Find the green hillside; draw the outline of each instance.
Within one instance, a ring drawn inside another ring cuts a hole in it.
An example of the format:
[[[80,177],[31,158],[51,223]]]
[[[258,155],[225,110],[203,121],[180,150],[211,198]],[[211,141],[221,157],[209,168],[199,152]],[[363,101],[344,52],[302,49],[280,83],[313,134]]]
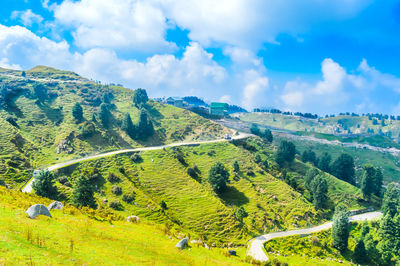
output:
[[[22,264],[37,265],[120,265],[124,264],[159,265],[241,265],[245,264],[245,248],[237,248],[238,256],[227,256],[227,250],[214,248],[208,250],[197,243],[191,243],[190,248],[180,251],[174,246],[178,241],[179,232],[174,231],[162,226],[146,222],[141,222],[137,224],[127,223],[122,217],[104,212],[85,209],[79,210],[71,206],[67,206],[62,210],[51,210],[52,219],[41,215],[34,220],[28,218],[25,211],[28,207],[36,203],[49,204],[51,200],[6,189],[0,186],[0,250],[0,265],[18,265]]]
[[[359,142],[380,147],[400,147],[398,143],[400,131],[400,121],[382,118],[381,120],[374,117],[362,116],[340,115],[340,116],[312,119],[296,116],[279,114],[265,113],[243,113],[238,116],[243,121],[250,122],[287,130],[312,133],[320,133],[345,137],[343,138],[336,138],[340,141],[355,142]],[[379,134],[381,138],[365,138],[363,137],[374,136]],[[317,134],[316,137],[324,138],[323,135],[319,135]],[[361,138],[357,137],[351,137],[354,135],[361,135]]]
[[[0,110],[0,178],[10,185],[15,186],[29,179],[32,169],[60,161],[81,157],[85,155],[126,148],[157,145],[190,140],[202,140],[220,138],[231,131],[217,124],[186,110],[150,101],[143,107],[154,127],[154,135],[142,140],[134,140],[122,129],[122,121],[128,112],[131,116],[134,124],[138,123],[140,110],[134,104],[132,100],[134,91],[118,86],[101,85],[83,78],[74,73],[40,66],[27,71],[24,78],[21,71],[0,70],[1,105]],[[102,124],[99,112],[101,104],[106,104],[111,114],[108,120],[110,126],[106,127]],[[77,102],[83,107],[83,121],[76,122],[72,115],[72,108]],[[42,85],[47,92],[44,100],[40,101],[33,88],[38,85]]]
[[[163,150],[141,152],[139,162],[132,161],[131,155],[121,155],[83,163],[58,171],[57,178],[65,185],[57,184],[64,200],[71,198],[71,188],[67,186],[83,173],[98,173],[93,180],[98,188],[96,195],[99,208],[116,208],[123,215],[134,214],[159,223],[178,228],[204,240],[209,244],[224,245],[231,243],[242,245],[251,237],[264,232],[291,229],[317,224],[329,217],[329,213],[317,212],[309,201],[299,192],[288,185],[274,162],[274,147],[256,138],[248,141],[235,141],[234,144],[226,143],[205,144],[193,147],[169,148]],[[359,201],[363,197],[358,189],[328,174],[329,191],[328,196],[332,205],[342,201],[354,209],[362,208]],[[209,169],[217,161],[222,162],[230,171],[228,189],[218,196],[207,181]],[[302,177],[309,166],[297,161],[287,175],[298,179],[298,183],[302,184]],[[249,215],[241,224],[235,216],[238,207],[243,207]],[[266,169],[254,161],[256,153],[269,162],[270,167]],[[236,178],[232,166],[235,160],[239,161],[240,173]],[[134,195],[134,199],[130,204],[124,201],[124,195]],[[196,169],[196,176],[192,177],[188,173],[189,168]],[[159,205],[162,200],[168,208],[164,211]],[[121,193],[113,193],[119,186]],[[109,176],[116,177],[116,181],[112,181]],[[180,154],[184,160],[177,160]]]

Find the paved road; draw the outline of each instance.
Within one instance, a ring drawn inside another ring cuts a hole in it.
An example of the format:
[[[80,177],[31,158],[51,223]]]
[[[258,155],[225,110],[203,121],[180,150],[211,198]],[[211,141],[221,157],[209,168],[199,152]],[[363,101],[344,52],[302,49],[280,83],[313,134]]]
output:
[[[341,142],[337,140],[332,141],[312,136],[303,136],[294,134],[296,131],[284,129],[258,124],[260,128],[267,128],[273,131],[274,135],[278,135],[284,138],[303,141],[309,141],[321,143],[321,144],[334,145],[345,147],[349,147],[361,149],[367,149],[379,152],[391,154],[395,156],[400,156],[400,149],[393,148],[386,148],[374,146],[368,144],[364,144],[355,142]],[[222,125],[232,129],[249,132],[252,123],[240,120],[228,119],[222,119],[220,120],[216,120],[216,122]]]
[[[228,141],[227,139],[218,139],[214,140],[198,141],[190,142],[186,142],[174,143],[166,145],[140,148],[119,150],[115,151],[86,157],[65,162],[49,166],[45,170],[51,171],[75,164],[81,162],[100,158],[126,153],[140,151],[144,151],[157,150],[170,147],[185,146],[204,144]],[[20,190],[23,192],[28,192],[28,193],[32,192],[32,185],[34,178],[33,178]],[[232,135],[232,139],[241,139],[246,138],[253,135],[245,133],[239,133],[239,135],[233,136]]]
[[[269,260],[263,249],[264,243],[273,239],[278,238],[296,235],[306,235],[317,232],[330,229],[333,223],[328,221],[327,223],[311,228],[294,230],[281,232],[272,233],[259,236],[255,238],[250,242],[250,246],[247,252],[247,254],[256,260],[264,262]],[[355,221],[372,220],[378,218],[383,214],[380,212],[369,212],[367,213],[352,216],[348,219],[351,221]]]

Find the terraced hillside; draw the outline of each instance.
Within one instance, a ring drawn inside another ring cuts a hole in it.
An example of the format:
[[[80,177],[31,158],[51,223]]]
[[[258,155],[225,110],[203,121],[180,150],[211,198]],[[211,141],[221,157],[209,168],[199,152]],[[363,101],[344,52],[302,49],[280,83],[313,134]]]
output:
[[[123,120],[127,113],[131,115],[133,124],[139,123],[140,108],[131,101],[135,91],[118,86],[110,85],[101,85],[81,77],[74,73],[41,66],[25,72],[0,69],[1,106],[0,111],[0,178],[10,185],[14,186],[29,179],[30,171],[34,168],[65,160],[101,152],[126,148],[155,145],[190,140],[203,140],[223,137],[227,133],[231,131],[217,124],[188,111],[150,101],[142,107],[154,127],[154,134],[144,139],[132,139],[123,129]],[[73,106],[77,103],[81,104],[83,111],[83,119],[77,122],[72,113]],[[105,105],[110,113],[107,121],[109,125],[105,126],[101,119],[101,104]],[[41,91],[34,91],[38,86]]]
[[[184,231],[204,240],[209,244],[224,245],[231,243],[242,245],[252,236],[265,232],[303,227],[318,223],[328,216],[322,212],[317,212],[309,201],[300,193],[288,185],[274,162],[274,146],[263,142],[257,138],[250,140],[231,143],[223,143],[205,144],[193,147],[168,148],[161,151],[148,151],[133,155],[120,155],[79,164],[58,171],[57,177],[60,182],[58,186],[64,200],[68,200],[71,196],[70,184],[81,174],[91,175],[98,189],[96,195],[99,208],[114,208],[123,215],[134,214]],[[358,189],[332,176],[328,176],[330,204],[342,202],[355,209],[360,208],[361,194]],[[209,170],[216,161],[222,162],[230,171],[229,188],[219,195],[214,192],[207,180]],[[299,187],[302,187],[302,176],[309,166],[297,161],[286,177],[292,176],[298,179]],[[235,215],[240,206],[249,214],[242,222]],[[266,168],[255,160],[257,153],[263,160],[267,160],[270,167]],[[238,160],[241,172],[236,176],[233,170],[233,163]],[[166,203],[166,209],[159,205],[162,201]],[[128,195],[132,197],[132,202],[127,202]],[[190,169],[195,170],[190,175]]]

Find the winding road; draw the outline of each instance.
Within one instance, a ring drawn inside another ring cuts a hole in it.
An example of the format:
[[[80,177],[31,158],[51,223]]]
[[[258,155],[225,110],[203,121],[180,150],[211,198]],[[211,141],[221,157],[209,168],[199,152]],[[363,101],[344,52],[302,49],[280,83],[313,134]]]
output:
[[[332,226],[333,222],[327,222],[327,223],[314,227],[310,228],[294,230],[281,232],[272,233],[259,236],[255,238],[250,242],[248,252],[247,250],[247,255],[251,256],[255,260],[263,262],[270,260],[264,251],[264,244],[272,239],[290,236],[297,235],[308,235],[313,233],[330,229]],[[362,214],[351,216],[348,221],[357,221],[372,220],[380,217],[383,213],[376,211],[378,212],[370,212]]]
[[[238,132],[239,134],[234,136],[230,139],[220,139],[200,141],[190,142],[186,142],[174,143],[160,146],[144,147],[140,148],[119,150],[90,156],[82,158],[60,163],[52,165],[44,169],[45,170],[51,171],[66,167],[72,165],[85,161],[97,159],[114,155],[132,152],[143,151],[159,150],[164,148],[182,146],[200,145],[201,144],[214,143],[227,141],[247,138],[254,135],[245,133]],[[20,191],[29,193],[33,190],[32,186],[34,179],[33,176]]]

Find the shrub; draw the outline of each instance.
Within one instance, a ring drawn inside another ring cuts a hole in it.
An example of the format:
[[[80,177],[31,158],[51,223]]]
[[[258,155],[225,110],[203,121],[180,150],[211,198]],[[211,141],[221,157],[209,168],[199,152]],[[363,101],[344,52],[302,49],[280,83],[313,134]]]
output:
[[[122,188],[119,186],[113,186],[111,190],[112,193],[116,195],[121,195],[122,193]]]
[[[122,198],[123,201],[127,203],[131,203],[135,198],[135,195],[133,194],[124,194]]]
[[[96,129],[93,123],[91,122],[85,122],[80,128],[81,133],[82,137],[87,138],[92,136],[96,133]]]
[[[187,170],[187,174],[193,178],[197,178],[197,174],[196,171],[192,168],[188,168]]]
[[[162,210],[166,210],[167,209],[167,205],[164,200],[161,200],[160,204],[159,204]]]
[[[133,162],[138,163],[142,162],[143,160],[139,153],[135,153],[131,155],[130,158]]]
[[[110,208],[112,208],[112,209],[120,211],[123,210],[123,207],[121,203],[119,202],[121,201],[113,201],[109,203]]]
[[[113,173],[110,172],[108,175],[107,180],[112,183],[122,182],[121,181],[121,179]]]

